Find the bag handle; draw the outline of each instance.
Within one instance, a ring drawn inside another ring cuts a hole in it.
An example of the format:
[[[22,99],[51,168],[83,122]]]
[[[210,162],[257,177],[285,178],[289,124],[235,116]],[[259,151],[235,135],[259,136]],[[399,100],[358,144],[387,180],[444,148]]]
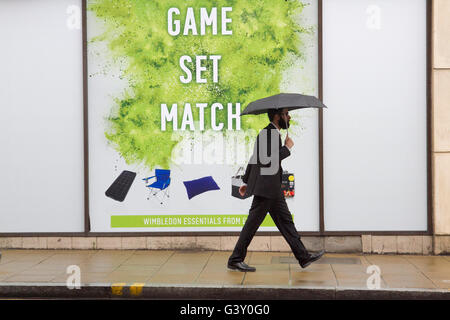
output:
[[[237,176],[240,171],[243,171],[244,173],[244,170],[242,166],[240,166],[234,176]]]

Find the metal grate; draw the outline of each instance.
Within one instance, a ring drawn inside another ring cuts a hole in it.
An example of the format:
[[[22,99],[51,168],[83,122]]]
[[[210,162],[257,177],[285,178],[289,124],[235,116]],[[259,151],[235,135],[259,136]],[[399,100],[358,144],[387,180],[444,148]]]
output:
[[[361,264],[361,260],[359,258],[329,257],[324,257],[313,263],[318,264]],[[275,256],[276,257],[272,257],[271,263],[274,264],[297,264],[298,262],[296,258],[295,257],[291,257]]]

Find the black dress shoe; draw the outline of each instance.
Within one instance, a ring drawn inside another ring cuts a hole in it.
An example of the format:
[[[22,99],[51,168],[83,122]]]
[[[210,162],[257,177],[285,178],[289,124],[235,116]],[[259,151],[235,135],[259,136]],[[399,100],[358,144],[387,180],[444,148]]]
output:
[[[255,272],[256,270],[256,268],[248,266],[246,263],[242,262],[238,262],[234,263],[228,263],[228,268],[232,270],[235,270],[243,272]]]
[[[308,266],[313,262],[318,260],[322,257],[325,252],[326,251],[322,250],[317,253],[309,255],[309,257],[302,261],[300,261],[300,265],[302,268],[306,268]]]

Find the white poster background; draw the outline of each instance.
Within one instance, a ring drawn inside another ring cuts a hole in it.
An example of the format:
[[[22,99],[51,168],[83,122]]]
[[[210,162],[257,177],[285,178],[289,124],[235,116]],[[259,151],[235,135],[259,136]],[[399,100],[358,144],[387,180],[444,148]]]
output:
[[[0,163],[2,170],[0,182],[0,232],[84,232],[83,115],[81,5],[81,0],[1,0],[0,5],[0,38],[2,42],[0,53],[1,68],[0,75],[0,144],[2,148]]]
[[[427,229],[427,215],[426,82],[426,0],[324,0],[323,5],[323,78],[324,102],[329,108],[324,113],[324,211],[326,231],[423,231]]]
[[[110,112],[114,97],[120,96],[127,85],[126,81],[118,78],[120,70],[109,57],[105,43],[95,43],[88,46],[88,71],[96,77],[89,77],[89,168],[90,212],[91,232],[141,232],[240,231],[243,227],[192,227],[110,228],[111,215],[127,215],[196,214],[247,214],[253,198],[241,200],[231,196],[231,178],[239,168],[239,164],[231,165],[193,164],[171,165],[170,198],[165,200],[162,205],[153,198],[147,199],[149,193],[142,178],[154,175],[154,171],[138,165],[127,165],[117,152],[108,145],[104,134],[105,118]],[[301,125],[290,128],[289,133],[295,144],[290,157],[283,161],[283,168],[295,174],[295,197],[286,200],[294,219],[298,231],[319,231],[318,143],[317,110],[291,111],[291,116],[301,119]],[[310,45],[306,52],[306,63],[287,71],[285,77],[296,81],[289,81],[289,85],[284,85],[281,92],[296,92],[318,96],[317,19],[317,1],[312,1],[304,10],[302,16],[306,25],[314,25],[316,32],[308,41]],[[138,173],[124,201],[118,202],[105,196],[105,192],[124,169]],[[183,182],[211,175],[221,189],[203,193],[189,200]],[[103,25],[93,13],[87,11],[88,39],[101,34]],[[113,66],[109,73],[103,74],[101,66],[106,63]],[[260,231],[276,231],[276,227],[260,227]],[[101,51],[106,54],[100,56],[92,52],[95,45],[95,52]],[[248,159],[244,159],[244,169]]]

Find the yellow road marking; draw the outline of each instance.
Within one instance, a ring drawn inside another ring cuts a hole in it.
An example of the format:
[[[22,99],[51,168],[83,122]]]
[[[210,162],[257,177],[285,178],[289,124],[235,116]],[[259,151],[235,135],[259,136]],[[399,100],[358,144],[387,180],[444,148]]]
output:
[[[115,283],[111,284],[111,291],[113,295],[123,295],[123,287],[127,284],[125,283]]]
[[[141,294],[142,292],[143,286],[146,284],[144,283],[134,283],[134,284],[130,286],[130,294],[133,296],[137,296]]]

